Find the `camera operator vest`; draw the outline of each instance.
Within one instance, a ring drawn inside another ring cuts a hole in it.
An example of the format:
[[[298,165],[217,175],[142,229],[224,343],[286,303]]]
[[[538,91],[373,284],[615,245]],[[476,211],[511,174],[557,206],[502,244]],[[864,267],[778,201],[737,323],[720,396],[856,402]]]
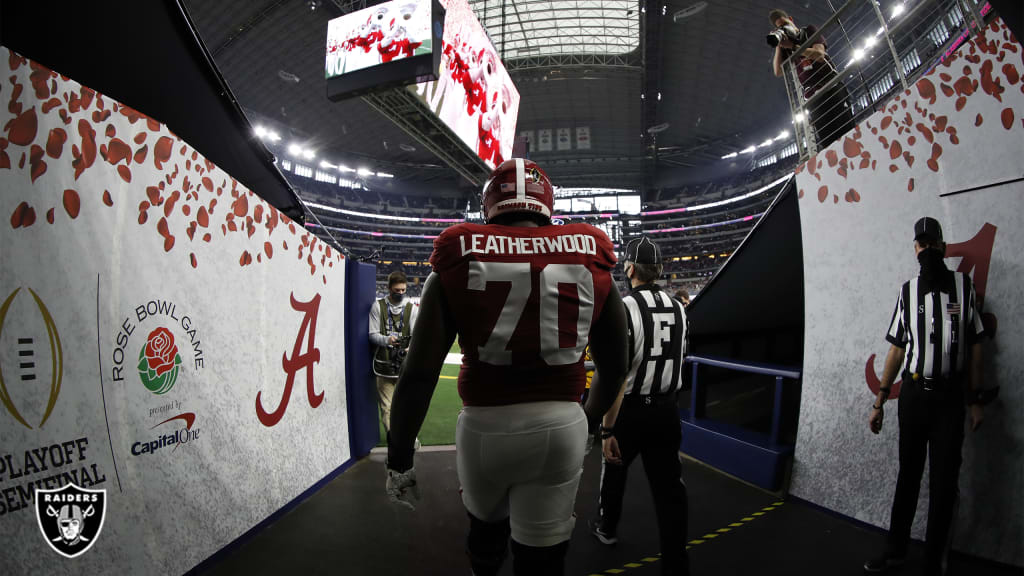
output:
[[[401,337],[408,337],[410,334],[410,329],[412,309],[413,305],[411,301],[407,301],[403,308],[402,313],[397,316],[391,314],[387,301],[387,297],[378,300],[378,304],[380,308],[380,333],[386,335],[390,335],[397,324],[397,330],[401,332]],[[392,349],[387,346],[383,346],[378,350],[378,354],[383,355],[385,361],[391,362]]]

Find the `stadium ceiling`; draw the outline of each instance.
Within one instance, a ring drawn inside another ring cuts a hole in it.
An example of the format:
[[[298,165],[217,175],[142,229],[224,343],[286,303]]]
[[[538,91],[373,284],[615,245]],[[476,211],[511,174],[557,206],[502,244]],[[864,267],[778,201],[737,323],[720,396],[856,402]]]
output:
[[[530,153],[561,186],[651,187],[704,181],[749,169],[750,157],[725,162],[720,157],[772,137],[789,127],[789,109],[783,82],[773,76],[764,36],[770,27],[767,15],[779,0],[660,0],[472,0],[473,7],[504,59],[522,98],[516,132],[537,135],[542,130],[571,135],[571,146]],[[363,0],[184,0],[200,35],[242,107],[258,122],[264,121],[282,135],[282,142],[317,151],[317,161],[351,162],[396,175],[384,191],[458,194],[472,190],[458,174],[359,97],[335,103],[326,100],[323,68],[327,21],[368,4]],[[801,25],[824,22],[832,12],[829,1],[798,0],[784,5]],[[580,127],[589,128],[591,147],[582,150],[575,141]],[[654,35],[649,25],[651,16],[662,18]],[[881,0],[883,10],[896,0]],[[650,138],[649,128],[661,128]]]
[[[491,0],[471,0],[471,5],[506,65],[511,70],[537,66],[581,63],[589,65],[629,65],[637,63],[636,53],[640,43],[640,2],[636,0],[521,0],[517,1]]]

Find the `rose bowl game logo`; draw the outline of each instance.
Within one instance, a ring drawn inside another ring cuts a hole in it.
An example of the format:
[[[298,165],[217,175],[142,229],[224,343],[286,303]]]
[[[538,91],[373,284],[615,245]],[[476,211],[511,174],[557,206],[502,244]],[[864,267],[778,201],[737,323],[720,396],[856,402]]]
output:
[[[144,346],[140,351],[139,357],[138,370],[140,378],[147,389],[156,394],[166,394],[174,385],[178,375],[182,361],[172,333],[166,328],[158,327],[150,333]]]
[[[36,515],[41,532],[45,540],[54,551],[68,558],[74,558],[86,552],[94,544],[99,536],[103,526],[106,508],[106,489],[90,490],[81,488],[72,483],[53,490],[37,489],[35,493]]]

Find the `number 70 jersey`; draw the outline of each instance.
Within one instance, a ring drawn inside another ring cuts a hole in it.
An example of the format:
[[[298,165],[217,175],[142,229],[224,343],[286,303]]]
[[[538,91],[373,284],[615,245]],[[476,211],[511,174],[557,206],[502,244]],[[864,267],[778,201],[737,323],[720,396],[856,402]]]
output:
[[[435,241],[431,264],[440,277],[458,332],[463,358],[458,380],[459,392],[465,405],[488,406],[541,401],[578,401],[586,384],[583,357],[593,323],[600,315],[612,285],[611,270],[617,261],[610,241],[603,231],[584,223],[560,226],[520,227],[466,223],[449,227]]]

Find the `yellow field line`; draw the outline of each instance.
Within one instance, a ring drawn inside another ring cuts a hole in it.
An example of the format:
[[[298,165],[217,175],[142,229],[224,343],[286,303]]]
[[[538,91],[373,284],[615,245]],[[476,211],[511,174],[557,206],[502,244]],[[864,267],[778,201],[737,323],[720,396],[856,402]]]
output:
[[[739,521],[728,524],[729,527],[717,529],[716,531],[706,534],[700,538],[689,541],[686,547],[688,549],[716,538],[746,523],[754,521],[759,517],[765,515],[765,511],[773,510],[783,506],[784,502],[775,502],[750,516],[745,516]],[[600,573],[592,574],[589,576],[602,576],[608,574],[620,574],[626,571],[620,568],[612,568]],[[644,565],[634,562],[623,564],[623,568],[636,568]],[[641,559],[645,562],[652,562],[658,560],[658,558],[648,557]]]

